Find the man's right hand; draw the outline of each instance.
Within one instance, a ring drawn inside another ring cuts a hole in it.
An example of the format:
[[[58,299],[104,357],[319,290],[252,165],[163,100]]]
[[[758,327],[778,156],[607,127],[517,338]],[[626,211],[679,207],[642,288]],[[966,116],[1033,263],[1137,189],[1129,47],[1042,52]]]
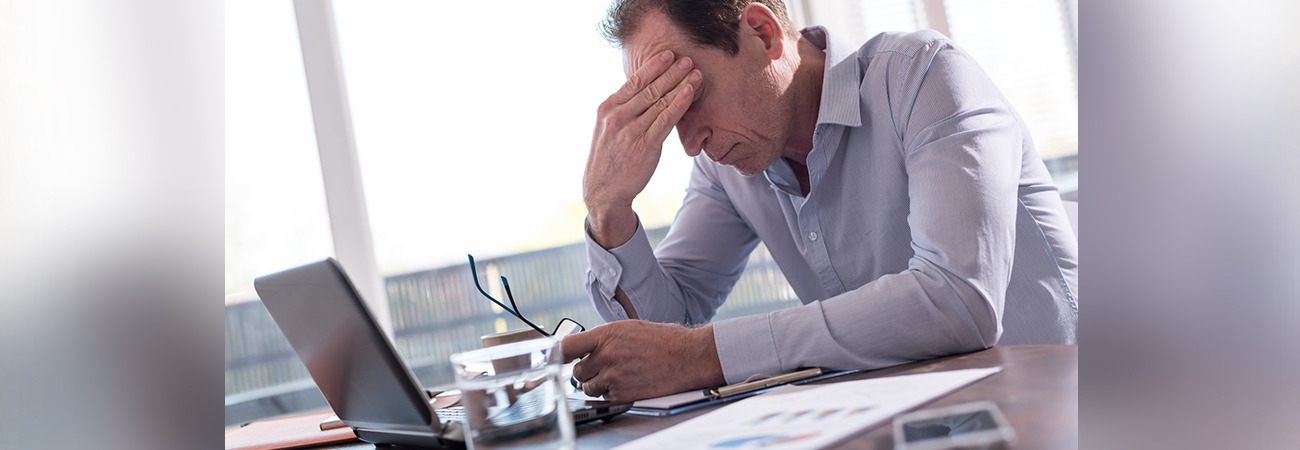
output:
[[[582,389],[587,395],[617,402],[634,401],[724,384],[725,378],[718,355],[712,327],[688,328],[674,324],[665,324],[636,320],[624,320],[607,323],[588,331],[567,336],[562,341],[563,361],[584,358],[573,369],[573,377],[582,383]]]
[[[604,248],[614,248],[626,242],[636,230],[636,217],[631,208],[632,201],[647,185],[659,161],[664,140],[689,108],[702,77],[689,58],[674,59],[673,53],[666,51],[657,56],[636,71],[621,88],[599,106],[593,139],[584,177],[584,201],[588,211],[590,232],[593,239]]]

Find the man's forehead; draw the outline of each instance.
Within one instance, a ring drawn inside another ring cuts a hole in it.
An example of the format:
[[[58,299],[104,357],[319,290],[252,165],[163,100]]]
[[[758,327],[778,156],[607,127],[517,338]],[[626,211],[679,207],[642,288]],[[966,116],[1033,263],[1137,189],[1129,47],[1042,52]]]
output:
[[[636,52],[628,51],[626,48],[623,53],[623,65],[625,76],[630,76],[665,50],[672,50],[675,58],[679,58],[683,56],[680,52],[673,48],[669,48],[665,46],[660,47],[645,49]]]
[[[625,75],[629,76],[664,51],[673,51],[676,57],[684,56],[682,51],[690,49],[689,41],[665,15],[656,11],[652,11],[645,14],[635,32],[624,42],[623,51],[623,62]]]

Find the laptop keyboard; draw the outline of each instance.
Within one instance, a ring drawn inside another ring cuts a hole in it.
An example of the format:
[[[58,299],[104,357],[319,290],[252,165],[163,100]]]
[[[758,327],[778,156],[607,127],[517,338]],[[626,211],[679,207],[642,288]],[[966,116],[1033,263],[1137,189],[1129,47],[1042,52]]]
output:
[[[444,423],[466,423],[467,419],[465,410],[463,406],[454,406],[445,408],[437,409],[436,412],[440,421]],[[576,411],[585,407],[586,401],[575,399],[568,399],[568,405],[570,412]],[[528,405],[523,408],[530,406],[537,406],[535,405]]]
[[[454,407],[449,407],[436,410],[439,420],[444,423],[466,423],[467,421],[465,410],[463,406],[456,406]]]

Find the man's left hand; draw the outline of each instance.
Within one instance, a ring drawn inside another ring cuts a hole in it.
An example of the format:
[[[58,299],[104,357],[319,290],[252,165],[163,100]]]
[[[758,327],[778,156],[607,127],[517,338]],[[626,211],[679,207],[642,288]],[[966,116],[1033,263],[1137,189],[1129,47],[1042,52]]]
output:
[[[634,401],[724,384],[725,380],[718,357],[711,326],[691,329],[678,325],[661,324],[637,320],[625,320],[606,324],[586,332],[570,335],[563,340],[562,349],[566,361],[584,357],[574,368],[574,376],[582,385],[582,390],[589,396],[598,397],[603,395],[606,400],[620,402]]]

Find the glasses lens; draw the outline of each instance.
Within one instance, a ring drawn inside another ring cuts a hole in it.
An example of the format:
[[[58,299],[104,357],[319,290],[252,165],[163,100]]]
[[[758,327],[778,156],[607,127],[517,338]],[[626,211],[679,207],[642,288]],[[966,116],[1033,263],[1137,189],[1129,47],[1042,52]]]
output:
[[[585,327],[570,318],[565,318],[560,321],[552,335],[559,337],[561,337],[578,332],[585,331]]]

